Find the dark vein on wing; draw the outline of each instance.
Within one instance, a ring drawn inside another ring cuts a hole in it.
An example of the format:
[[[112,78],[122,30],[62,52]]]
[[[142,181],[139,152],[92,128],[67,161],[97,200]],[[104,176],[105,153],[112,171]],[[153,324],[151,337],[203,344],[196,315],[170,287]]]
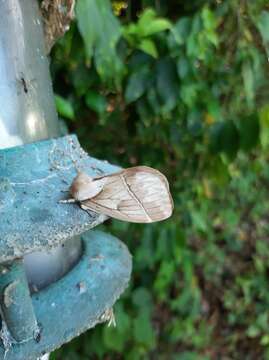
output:
[[[137,197],[132,191],[130,187],[126,181],[124,176],[122,175],[120,176],[126,189],[133,199],[135,199],[136,202],[142,207],[143,211],[146,216],[150,221],[152,220],[150,216],[149,215],[141,202]]]

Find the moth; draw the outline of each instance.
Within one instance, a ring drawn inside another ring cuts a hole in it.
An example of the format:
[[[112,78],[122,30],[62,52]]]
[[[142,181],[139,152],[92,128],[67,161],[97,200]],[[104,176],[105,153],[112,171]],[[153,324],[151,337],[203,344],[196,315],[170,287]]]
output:
[[[158,171],[152,168],[144,166],[138,166],[125,169],[112,174],[95,177],[91,177],[85,173],[79,172],[75,179],[74,179],[70,188],[70,193],[73,199],[60,201],[63,202],[78,202],[83,210],[91,210],[97,213],[101,213],[119,220],[137,223],[150,223],[166,219],[171,216],[173,209],[173,201],[169,189],[169,185],[165,176]]]

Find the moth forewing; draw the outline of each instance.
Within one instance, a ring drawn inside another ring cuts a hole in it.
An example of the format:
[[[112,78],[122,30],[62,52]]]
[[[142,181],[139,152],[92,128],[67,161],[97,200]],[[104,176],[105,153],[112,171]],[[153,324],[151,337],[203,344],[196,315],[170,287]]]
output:
[[[94,196],[80,201],[83,208],[95,211],[123,221],[142,223],[148,223],[163,220],[171,216],[173,208],[173,201],[169,191],[169,185],[167,180],[163,174],[156,170],[145,166],[138,166],[120,171],[116,173],[96,178],[95,181],[101,181],[102,189]]]

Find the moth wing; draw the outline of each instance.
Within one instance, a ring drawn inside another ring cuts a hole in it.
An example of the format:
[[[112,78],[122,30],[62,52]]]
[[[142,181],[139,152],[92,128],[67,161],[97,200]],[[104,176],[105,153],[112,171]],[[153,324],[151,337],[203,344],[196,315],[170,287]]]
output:
[[[83,207],[109,216],[124,221],[140,223],[149,223],[166,219],[171,216],[173,208],[173,202],[169,190],[169,185],[167,180],[163,174],[156,170],[145,166],[129,168],[113,174],[99,178],[106,178],[105,184],[101,192],[92,198],[81,202]]]

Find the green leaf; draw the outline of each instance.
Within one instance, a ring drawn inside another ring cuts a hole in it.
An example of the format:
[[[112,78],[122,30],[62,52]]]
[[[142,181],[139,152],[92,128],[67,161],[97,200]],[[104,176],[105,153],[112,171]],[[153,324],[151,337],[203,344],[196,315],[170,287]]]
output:
[[[239,134],[237,129],[233,122],[234,121],[224,121],[212,125],[210,131],[210,142],[209,146],[211,151],[214,153],[218,153],[223,152],[227,154],[230,159],[232,159],[236,156],[239,146]]]
[[[148,39],[143,39],[140,43],[138,47],[141,50],[155,58],[158,58],[158,52],[154,42],[152,40]]]
[[[267,334],[263,336],[262,337],[260,342],[262,344],[260,345],[267,346],[269,345],[269,335]]]
[[[189,35],[186,41],[186,48],[188,57],[190,57],[194,59],[198,58],[199,59],[204,60],[206,49],[206,45],[205,38],[203,30],[203,26],[202,21],[198,13],[197,15],[192,18],[191,25],[191,30]]]
[[[263,106],[261,110],[259,112],[259,117],[260,129],[261,129],[260,133],[260,137],[261,143],[263,147],[264,148],[268,147],[269,143],[269,104],[268,104],[264,106]]]
[[[267,50],[267,53],[269,53],[269,11],[264,11],[266,10],[262,11],[258,18],[257,24],[258,30],[259,30],[263,40],[264,45]]]
[[[151,36],[157,33],[167,30],[171,28],[171,22],[164,18],[157,18],[156,12],[152,9],[146,9],[141,15],[137,23],[132,23],[124,27],[124,35],[129,42],[133,44],[133,40],[140,39]]]
[[[166,113],[174,109],[180,97],[177,74],[175,65],[173,61],[167,58],[165,58],[160,60],[157,64],[156,70],[157,74],[157,90],[161,100],[163,104],[162,108],[164,113]]]
[[[144,312],[140,312],[137,318],[135,318],[133,323],[134,329],[134,338],[138,343],[143,345],[147,347],[149,350],[153,348],[154,347],[156,342],[156,338],[153,327],[152,326],[150,317],[145,313]]]
[[[254,338],[259,336],[261,331],[260,330],[256,325],[257,324],[251,324],[248,328],[246,332],[246,335],[251,338]]]
[[[101,114],[105,112],[106,112],[107,104],[106,98],[98,93],[98,92],[92,90],[87,92],[85,99],[87,106],[96,112],[96,113]]]
[[[208,229],[208,225],[207,224],[206,219],[203,213],[199,211],[195,211],[194,208],[191,213],[191,216],[194,227],[199,231],[206,233]]]
[[[230,180],[230,175],[227,166],[220,157],[216,157],[212,162],[208,170],[209,178],[211,179],[217,184],[222,187],[226,186],[229,180]]]
[[[86,357],[92,357],[89,355],[96,354],[97,354],[99,358],[103,358],[106,351],[104,347],[103,334],[102,330],[104,330],[100,327],[99,326],[91,335],[91,336],[85,339],[87,341],[83,342],[83,347],[80,341],[77,348],[77,353],[79,353],[82,346],[84,351],[88,356]],[[61,356],[54,360],[60,360],[58,359],[64,358],[69,360],[69,357],[63,356]],[[71,358],[70,356],[70,360],[73,360],[72,356]]]
[[[148,103],[150,106],[154,114],[160,114],[161,110],[161,107],[160,100],[156,92],[156,89],[152,87],[147,91],[147,99]]]
[[[157,293],[159,298],[162,300],[166,299],[168,288],[173,281],[174,280],[175,268],[176,264],[174,262],[168,261],[162,261],[157,274],[156,279],[154,283],[154,288]]]
[[[217,24],[217,20],[215,16],[215,13],[208,8],[208,6],[205,6],[202,11],[201,17],[202,17],[204,27],[206,31],[206,36],[209,41],[214,45],[217,46],[218,44],[218,37],[216,32]]]
[[[185,56],[182,55],[178,60],[177,63],[177,70],[179,77],[183,79],[184,78],[190,73],[191,67],[188,60]]]
[[[59,95],[55,95],[55,101],[57,110],[60,116],[64,117],[71,120],[74,120],[75,116],[74,110],[71,102],[65,99]]]
[[[244,84],[246,96],[249,106],[251,106],[253,105],[254,95],[254,85],[255,81],[254,79],[254,75],[251,64],[249,61],[246,61],[243,65],[242,69],[242,73]]]
[[[109,349],[114,350],[119,352],[123,351],[125,344],[128,340],[130,336],[130,331],[129,333],[130,325],[130,318],[125,312],[121,304],[117,304],[115,308],[115,317],[117,326],[114,328],[106,326],[104,327],[103,334],[104,345]]]
[[[123,70],[122,64],[116,50],[117,44],[121,35],[121,28],[118,20],[114,15],[111,8],[111,4],[109,0],[95,1],[97,0],[78,0],[76,8],[76,13],[78,21],[78,27],[84,41],[87,54],[89,58],[94,57],[98,73],[104,79],[115,78],[116,75],[120,76]]]
[[[132,73],[140,70],[141,68],[146,67],[150,67],[153,65],[154,61],[154,60],[152,57],[145,53],[140,51],[135,51],[131,57],[128,62],[128,67],[129,73]]]
[[[190,32],[191,28],[191,19],[186,17],[182,17],[172,28],[171,31],[174,36],[176,42],[180,45],[184,44],[186,41]]]
[[[242,118],[239,123],[240,148],[244,150],[244,151],[248,151],[255,147],[258,144],[259,138],[260,129],[259,125],[259,121],[257,113]]]
[[[157,16],[156,12],[152,9],[146,9],[142,14],[138,22],[138,33],[140,36],[144,36],[146,37],[166,30],[170,29],[172,23],[168,20],[163,18],[157,18]]]
[[[95,71],[91,71],[83,64],[78,65],[71,74],[71,79],[74,86],[79,97],[85,94],[89,88],[93,86],[97,81],[98,84],[98,76]]]
[[[193,108],[197,99],[199,87],[199,84],[192,82],[188,82],[185,84],[183,84],[182,83],[180,96],[182,100],[188,107]]]
[[[129,78],[128,81],[125,91],[125,98],[127,103],[130,103],[135,101],[141,97],[145,92],[151,80],[151,75],[148,67],[145,66],[132,73]]]
[[[135,306],[137,306],[141,311],[146,312],[150,314],[153,308],[153,305],[151,293],[150,294],[149,290],[144,287],[140,287],[136,289],[135,290],[132,295],[132,300]]]

